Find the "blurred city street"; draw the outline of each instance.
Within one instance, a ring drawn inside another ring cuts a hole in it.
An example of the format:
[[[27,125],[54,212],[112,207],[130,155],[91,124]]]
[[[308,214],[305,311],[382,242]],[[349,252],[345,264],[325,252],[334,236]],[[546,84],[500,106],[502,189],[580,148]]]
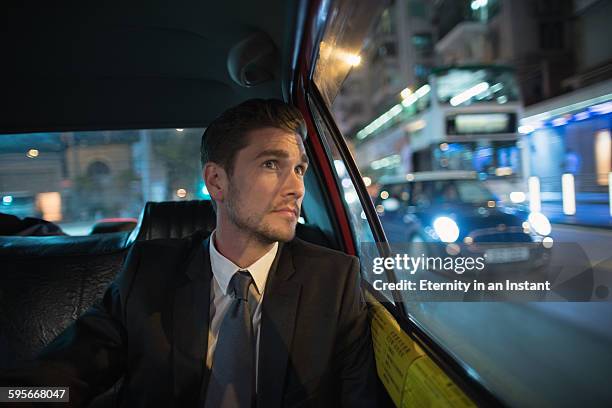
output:
[[[598,273],[605,273],[612,277],[612,253],[610,245],[612,241],[612,230],[596,228],[589,228],[557,224],[553,224],[551,236],[554,240],[555,244],[562,243],[573,243],[578,244],[585,253],[591,265],[595,268]]]
[[[600,199],[596,202],[586,200],[582,201],[577,197],[576,215],[565,215],[563,212],[563,205],[561,201],[549,202],[542,203],[542,212],[554,223],[605,228],[612,228],[612,218],[610,214],[610,207],[606,198],[606,202]]]

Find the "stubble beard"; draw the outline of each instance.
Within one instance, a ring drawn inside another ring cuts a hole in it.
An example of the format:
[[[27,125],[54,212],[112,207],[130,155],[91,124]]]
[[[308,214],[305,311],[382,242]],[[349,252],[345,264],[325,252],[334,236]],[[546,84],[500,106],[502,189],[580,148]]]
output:
[[[263,222],[264,215],[258,215],[244,214],[240,207],[240,192],[230,182],[230,185],[226,201],[228,217],[230,221],[238,228],[252,236],[256,240],[263,245],[269,245],[278,242],[287,242],[292,240],[295,235],[295,225],[288,234],[278,229],[274,229],[269,225]]]

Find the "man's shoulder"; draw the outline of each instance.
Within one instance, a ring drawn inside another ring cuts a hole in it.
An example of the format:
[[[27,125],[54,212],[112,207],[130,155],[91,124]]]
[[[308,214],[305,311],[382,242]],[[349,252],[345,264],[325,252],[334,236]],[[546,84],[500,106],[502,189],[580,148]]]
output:
[[[348,264],[352,263],[353,261],[357,259],[355,256],[349,255],[338,250],[332,249],[308,242],[298,238],[295,238],[287,244],[291,251],[294,257],[301,257],[313,260],[319,260],[328,261],[337,265]]]
[[[296,280],[302,284],[304,288],[309,288],[311,294],[315,293],[319,297],[329,297],[329,300],[337,299],[336,295],[344,292],[348,285],[355,285],[359,278],[360,271],[358,258],[348,254],[298,239],[295,239],[287,244],[290,248]]]

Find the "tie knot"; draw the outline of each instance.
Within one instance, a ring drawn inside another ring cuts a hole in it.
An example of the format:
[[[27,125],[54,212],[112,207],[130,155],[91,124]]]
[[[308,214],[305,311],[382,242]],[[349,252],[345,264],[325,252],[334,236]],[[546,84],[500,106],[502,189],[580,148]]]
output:
[[[246,301],[248,301],[249,286],[253,283],[253,279],[249,271],[245,270],[237,271],[233,276],[230,283],[230,287],[233,292],[236,299],[240,299]]]

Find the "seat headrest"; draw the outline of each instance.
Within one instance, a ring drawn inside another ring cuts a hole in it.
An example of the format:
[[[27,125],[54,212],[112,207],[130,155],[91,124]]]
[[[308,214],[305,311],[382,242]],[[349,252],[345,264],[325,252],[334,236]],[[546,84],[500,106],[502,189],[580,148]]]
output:
[[[210,233],[214,230],[216,223],[216,216],[211,201],[199,200],[186,201],[147,202],[139,221],[139,225],[134,229],[133,234],[136,234],[135,239],[139,241],[162,238],[181,238],[200,230]]]
[[[128,245],[129,232],[116,232],[103,234],[83,236],[69,236],[65,235],[51,236],[0,236],[0,257],[4,260],[11,258],[22,258],[27,259],[53,257],[93,257],[125,251]]]

